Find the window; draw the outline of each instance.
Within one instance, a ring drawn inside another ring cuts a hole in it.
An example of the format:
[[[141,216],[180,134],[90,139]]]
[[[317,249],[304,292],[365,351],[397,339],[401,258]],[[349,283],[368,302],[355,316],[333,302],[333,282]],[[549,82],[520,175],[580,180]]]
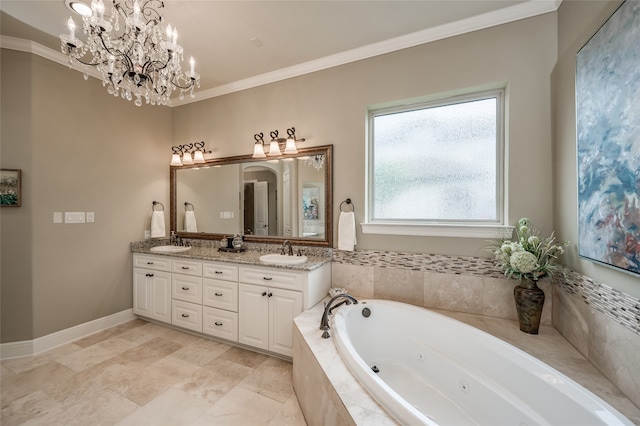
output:
[[[494,90],[425,103],[371,110],[369,116],[368,202],[367,223],[363,225],[363,232],[394,234],[468,236],[486,237],[502,227],[504,214],[503,189],[503,90]],[[474,232],[470,228],[484,228],[484,231]]]

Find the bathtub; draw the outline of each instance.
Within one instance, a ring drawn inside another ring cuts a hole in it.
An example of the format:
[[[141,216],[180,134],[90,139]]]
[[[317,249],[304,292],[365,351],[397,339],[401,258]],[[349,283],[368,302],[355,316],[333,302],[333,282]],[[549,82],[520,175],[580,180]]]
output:
[[[428,310],[404,303],[382,300],[364,300],[354,305],[342,306],[333,313],[331,334],[340,355],[354,375],[380,405],[384,408],[402,425],[581,425],[632,425],[630,421],[604,401],[555,369],[501,340],[463,323]]]

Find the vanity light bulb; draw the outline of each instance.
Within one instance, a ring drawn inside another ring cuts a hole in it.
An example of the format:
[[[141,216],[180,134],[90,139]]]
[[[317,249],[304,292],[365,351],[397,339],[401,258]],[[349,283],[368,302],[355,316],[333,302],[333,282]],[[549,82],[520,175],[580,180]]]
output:
[[[278,156],[282,155],[277,141],[273,140],[270,142],[269,153],[266,155],[271,156]]]
[[[298,152],[295,142],[294,138],[289,138],[288,140],[287,138],[284,154],[297,154]]]
[[[201,164],[205,163],[204,155],[203,155],[202,151],[198,150],[194,153],[194,157],[193,159],[194,163]]]
[[[190,165],[194,164],[191,154],[192,153],[186,152],[183,155],[182,159],[182,163],[185,165]]]
[[[172,157],[170,165],[173,166],[182,166],[182,162],[179,154],[173,154]]]
[[[252,157],[253,158],[265,158],[266,156],[263,147],[264,146],[260,143],[255,143],[254,146],[254,151]]]

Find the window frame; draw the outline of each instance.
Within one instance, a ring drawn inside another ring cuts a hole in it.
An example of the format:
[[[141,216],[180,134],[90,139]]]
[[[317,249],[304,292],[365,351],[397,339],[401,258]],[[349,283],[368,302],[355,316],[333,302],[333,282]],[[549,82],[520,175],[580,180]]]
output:
[[[511,235],[513,227],[507,226],[505,222],[507,216],[507,197],[505,191],[507,187],[506,162],[506,87],[500,87],[483,90],[467,91],[461,94],[447,95],[426,100],[402,101],[389,105],[369,108],[367,113],[366,158],[366,185],[365,222],[360,225],[364,234],[402,235],[477,238],[498,238]],[[372,217],[374,198],[374,173],[375,169],[374,158],[375,143],[374,138],[374,122],[376,117],[392,114],[445,106],[496,98],[496,220],[484,220],[480,221],[466,220],[445,221],[412,219],[376,219]]]

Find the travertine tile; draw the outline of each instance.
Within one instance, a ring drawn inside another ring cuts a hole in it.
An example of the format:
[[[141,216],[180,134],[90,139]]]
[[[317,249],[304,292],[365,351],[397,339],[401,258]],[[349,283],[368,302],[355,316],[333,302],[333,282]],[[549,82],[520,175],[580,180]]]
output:
[[[105,390],[98,395],[91,398],[82,399],[72,405],[65,407],[64,411],[48,419],[47,424],[56,425],[76,425],[80,426],[91,425],[114,425],[122,419],[139,409],[138,405],[110,390]]]
[[[217,357],[231,348],[230,345],[204,338],[203,338],[185,346],[171,354],[172,357],[178,358],[191,363],[197,366],[203,366],[210,362]]]
[[[179,389],[171,387],[164,393],[116,424],[119,426],[164,426],[187,425],[192,424],[195,420],[204,415],[209,406],[207,402],[197,397],[190,395]]]
[[[72,353],[57,360],[60,363],[78,372],[98,364],[112,357],[128,350],[138,345],[129,341],[121,339],[118,337],[113,337],[96,344]]]
[[[225,359],[244,365],[249,367],[254,368],[258,366],[264,362],[269,356],[237,347],[231,347],[231,348],[219,355],[218,358]]]
[[[271,420],[268,424],[268,426],[307,426],[305,419],[295,395],[291,395],[278,412]]]
[[[403,302],[423,307],[424,305],[424,283],[423,272],[404,269],[393,269],[376,267],[374,270],[374,297],[377,299],[385,299]]]
[[[281,408],[283,404],[272,399],[238,386],[236,386],[207,411],[207,417],[200,418],[198,421],[191,424],[214,424],[218,426],[257,425],[266,425],[278,412]]]
[[[514,281],[502,278],[483,278],[483,315],[492,317],[517,320],[517,315],[513,293],[513,289],[516,284]]]
[[[292,373],[292,363],[275,358],[268,358],[258,367],[245,378],[240,384],[240,386],[283,403],[289,399],[293,392]]]
[[[607,316],[593,310],[589,322],[589,331],[590,335],[589,346],[589,360],[609,377],[636,405],[640,406],[640,355],[640,340],[637,335],[630,330]]]
[[[45,383],[60,381],[70,377],[78,373],[54,361],[34,368],[20,374],[17,374],[2,381],[1,386],[0,400],[3,407],[7,404],[15,400],[31,393],[39,389]]]
[[[6,360],[2,361],[2,366],[17,374],[21,373],[56,360],[82,349],[74,343],[66,344],[41,354]]]
[[[0,416],[0,424],[5,425],[47,424],[46,419],[54,416],[62,412],[64,408],[63,405],[53,399],[43,391],[38,390],[34,392],[17,399],[3,407]]]
[[[585,356],[588,357],[589,343],[588,345],[589,337],[588,321],[590,308],[583,302],[579,300],[557,287],[554,287],[553,322],[554,327]]]
[[[90,346],[103,341],[112,337],[117,336],[129,330],[145,325],[146,321],[136,319],[114,327],[99,332],[73,342],[74,344],[83,348]]]
[[[362,298],[366,299],[374,297],[374,268],[371,266],[366,266],[346,264],[334,263],[332,266],[332,287],[345,288],[347,292],[357,298]]]
[[[456,311],[477,314],[481,314],[483,309],[483,282],[481,277],[462,275],[455,275],[432,272],[424,272],[424,301],[425,307]]]

